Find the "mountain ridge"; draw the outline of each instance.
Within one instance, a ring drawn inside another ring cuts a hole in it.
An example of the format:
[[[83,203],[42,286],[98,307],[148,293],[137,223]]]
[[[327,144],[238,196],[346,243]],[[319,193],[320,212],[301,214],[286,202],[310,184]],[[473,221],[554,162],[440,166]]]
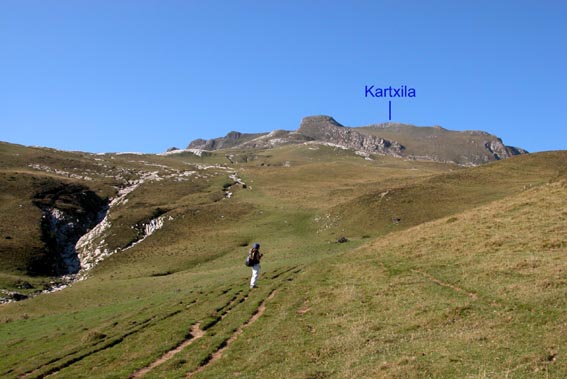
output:
[[[384,155],[415,160],[426,160],[449,163],[454,163],[465,166],[474,166],[527,153],[524,149],[505,145],[500,138],[487,132],[478,130],[462,131],[452,131],[439,126],[426,127],[407,124],[389,122],[357,127],[344,126],[329,115],[305,116],[296,131],[277,130],[263,133],[244,133],[232,131],[225,136],[207,140],[197,139],[190,142],[186,149],[210,151],[225,149],[267,149],[282,145],[312,142],[321,142],[330,143],[368,154]]]

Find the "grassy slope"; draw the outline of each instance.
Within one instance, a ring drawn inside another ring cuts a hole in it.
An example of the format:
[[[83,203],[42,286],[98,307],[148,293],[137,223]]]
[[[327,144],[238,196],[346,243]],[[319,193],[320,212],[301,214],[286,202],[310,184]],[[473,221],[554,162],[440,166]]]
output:
[[[567,331],[564,319],[567,264],[565,258],[567,238],[563,232],[567,226],[567,185],[565,181],[539,187],[461,214],[421,225],[383,238],[305,270],[293,289],[296,296],[281,297],[273,306],[254,334],[242,340],[242,344],[253,343],[269,365],[249,360],[250,371],[258,370],[258,377],[411,378],[564,378],[567,374],[564,343]],[[208,377],[237,370],[242,363],[235,357]]]
[[[475,156],[477,161],[474,163],[494,161],[494,157],[490,153],[484,146],[486,142],[494,141],[498,137],[487,135],[481,132],[466,132],[452,131],[437,127],[419,127],[408,125],[394,125],[387,127],[366,127],[356,128],[360,132],[389,140],[397,141],[405,147],[404,155],[419,157],[429,156],[437,160],[444,161],[458,162],[460,164],[470,164],[470,160],[464,156]],[[467,155],[462,153],[467,151]]]
[[[459,238],[468,229],[471,241],[485,241],[476,223],[468,224],[477,215],[503,209],[510,203],[505,199],[495,205],[384,237],[352,253],[352,249],[366,241],[358,237],[366,234],[366,224],[350,229],[355,237],[350,244],[329,243],[341,229],[322,230],[320,217],[345,202],[352,202],[352,213],[362,213],[367,207],[359,198],[371,195],[387,183],[399,187],[425,184],[433,173],[445,172],[451,167],[427,163],[382,159],[371,163],[346,152],[329,148],[307,149],[289,147],[261,153],[234,167],[252,189],[238,191],[232,199],[211,202],[209,196],[222,187],[225,174],[214,176],[202,190],[210,195],[165,196],[165,188],[148,186],[149,209],[159,205],[171,208],[174,221],[136,247],[114,256],[99,266],[91,278],[64,291],[0,307],[0,360],[0,375],[13,378],[27,372],[34,378],[59,369],[59,377],[126,377],[182,342],[193,323],[210,324],[207,334],[166,363],[151,371],[146,377],[182,377],[197,367],[251,316],[272,289],[278,290],[263,316],[231,345],[222,358],[194,377],[222,377],[239,372],[241,377],[352,377],[351,372],[363,377],[409,377],[430,372],[432,377],[453,377],[440,359],[445,352],[458,349],[462,363],[454,364],[458,377],[481,377],[482,371],[505,372],[496,360],[486,360],[481,348],[468,358],[465,344],[454,329],[453,345],[444,344],[444,327],[450,317],[472,316],[469,321],[484,335],[499,327],[484,307],[483,286],[491,285],[493,277],[483,275],[484,266],[473,267],[482,260],[458,262],[458,271],[450,263],[462,259],[447,248],[444,254],[433,254],[446,244],[457,245],[457,239],[439,231],[448,228]],[[504,173],[533,168],[518,185],[535,184],[561,177],[566,155],[559,153],[511,163]],[[260,289],[247,296],[248,270],[242,266],[245,244],[258,240],[263,243],[267,254]],[[467,208],[516,193],[519,176],[510,176],[508,194],[503,176],[497,198],[489,185],[474,190],[481,199]],[[560,201],[561,186],[524,191],[509,202],[538,195]],[[513,373],[522,373],[539,367],[532,358],[544,354],[541,344],[513,358],[527,360],[526,371],[520,367]],[[475,293],[477,300],[431,282],[433,276]],[[154,158],[161,163],[184,165],[186,160],[201,161],[193,157],[178,156],[170,158]],[[530,234],[520,235],[543,244],[539,223]],[[456,173],[459,182],[474,183],[480,176],[461,175],[469,170]],[[556,238],[542,249],[555,251],[564,247],[562,240]],[[516,325],[536,325],[521,311]],[[419,342],[432,351],[431,355],[417,356]],[[224,158],[219,154],[204,160],[220,162]],[[523,208],[528,213],[535,212],[533,203]],[[526,331],[526,341],[536,339],[536,335]],[[470,287],[459,283],[463,279],[471,281]],[[507,230],[513,230],[514,223],[507,223]],[[418,337],[416,345],[408,344]]]
[[[336,206],[330,210],[327,217],[332,221],[333,229],[342,231],[347,234],[354,234],[362,228],[368,234],[379,235],[417,225],[427,221],[463,211],[525,190],[565,175],[567,168],[564,153],[549,152],[535,155],[526,155],[469,169],[426,178],[418,182],[400,184],[390,180],[377,184],[372,192]],[[351,212],[354,208],[358,212]]]

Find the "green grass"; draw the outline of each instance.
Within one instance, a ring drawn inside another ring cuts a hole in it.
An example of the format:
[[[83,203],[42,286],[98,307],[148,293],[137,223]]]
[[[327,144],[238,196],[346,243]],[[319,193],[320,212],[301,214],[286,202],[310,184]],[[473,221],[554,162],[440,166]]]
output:
[[[326,216],[330,221],[330,230],[341,230],[345,233],[355,234],[362,228],[376,236],[418,225],[427,221],[462,212],[468,209],[515,194],[520,193],[528,189],[565,176],[565,154],[552,152],[535,155],[518,156],[511,159],[474,168],[427,177],[419,181],[400,183],[393,180],[376,184],[372,192],[355,198],[330,209]]]
[[[566,328],[561,316],[565,308],[564,248],[549,249],[542,246],[542,235],[553,236],[554,246],[562,246],[567,238],[552,232],[565,228],[566,191],[564,183],[543,187],[461,214],[454,223],[444,219],[397,233],[307,268],[295,283],[290,295],[274,303],[270,314],[275,318],[242,342],[263,348],[252,357],[262,357],[271,363],[256,362],[248,372],[256,372],[256,377],[326,377],[339,378],[362,377],[503,378],[565,377],[567,369],[562,353]],[[215,378],[238,370],[239,358],[208,373]],[[508,242],[494,244],[495,239]],[[527,200],[533,206],[522,206]],[[498,219],[498,228],[492,225]]]
[[[567,154],[560,152],[524,156],[473,169],[463,169],[450,165],[378,157],[368,162],[347,151],[324,147],[287,146],[269,151],[235,152],[247,156],[231,166],[247,184],[246,189],[233,186],[234,197],[224,200],[223,187],[231,171],[220,169],[199,170],[194,164],[228,163],[222,150],[204,158],[189,156],[96,156],[116,173],[128,170],[133,179],[140,170],[158,170],[163,176],[172,170],[196,170],[203,177],[181,182],[171,179],[143,184],[128,197],[128,202],[115,209],[110,246],[123,246],[131,236],[129,226],[151,216],[160,207],[169,218],[163,228],[135,247],[117,253],[99,264],[87,279],[64,290],[0,307],[0,377],[42,377],[55,372],[62,378],[125,378],[151,363],[186,340],[191,327],[199,322],[206,333],[172,358],[148,373],[146,378],[181,378],[196,370],[252,317],[264,301],[267,310],[223,351],[223,356],[192,377],[197,378],[563,378],[567,373],[564,354],[565,263],[567,209],[565,179]],[[51,165],[70,171],[70,164],[91,165],[93,156],[5,146],[1,152],[10,158],[1,173],[27,171],[21,178],[42,177],[86,184],[78,179],[25,170],[20,159],[51,155]],[[248,290],[249,271],[242,262],[252,242],[260,242],[265,255],[258,289]],[[29,198],[37,188],[30,184],[27,192],[5,191],[8,207]],[[0,284],[24,279],[43,280],[2,268]],[[97,190],[111,192],[111,181],[99,171],[100,177],[89,184]],[[344,234],[351,242],[340,244],[334,241]],[[391,215],[401,215],[401,223],[392,225]]]

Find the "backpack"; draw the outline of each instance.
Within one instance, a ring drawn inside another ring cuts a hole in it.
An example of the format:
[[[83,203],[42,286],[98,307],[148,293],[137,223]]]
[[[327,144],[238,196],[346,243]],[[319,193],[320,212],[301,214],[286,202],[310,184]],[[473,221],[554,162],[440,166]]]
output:
[[[253,265],[252,259],[251,258],[249,254],[246,258],[245,262],[245,266],[250,267],[254,266]]]
[[[254,266],[257,262],[257,258],[254,253],[254,249],[252,249],[248,254],[246,259],[245,262],[245,266],[250,267]]]

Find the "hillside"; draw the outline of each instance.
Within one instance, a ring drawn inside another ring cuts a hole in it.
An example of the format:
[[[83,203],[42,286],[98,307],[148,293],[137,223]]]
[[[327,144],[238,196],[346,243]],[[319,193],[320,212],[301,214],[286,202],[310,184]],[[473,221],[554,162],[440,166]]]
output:
[[[2,264],[0,272],[0,287],[12,289],[16,287],[35,287],[22,292],[33,292],[47,288],[55,275],[77,272],[64,265],[59,255],[69,244],[72,251],[80,237],[88,230],[94,232],[73,252],[87,269],[114,252],[128,249],[152,232],[152,224],[161,226],[177,217],[178,212],[199,212],[200,208],[215,208],[215,203],[225,197],[224,183],[233,184],[226,167],[214,164],[207,165],[188,159],[182,160],[157,156],[123,155],[97,155],[67,152],[2,144],[0,152],[3,164],[0,175],[3,196],[1,220],[0,260]],[[83,218],[88,216],[97,222],[103,221],[95,228]],[[92,198],[85,201],[86,194]],[[189,204],[192,209],[184,209]]]
[[[524,149],[504,145],[501,139],[484,131],[450,131],[438,126],[432,127],[419,127],[411,125],[395,123],[388,123],[359,127],[345,127],[330,116],[310,116],[304,118],[296,131],[275,130],[269,133],[245,134],[233,131],[222,137],[208,140],[198,139],[191,142],[186,149],[208,151],[222,149],[238,148],[243,149],[264,149],[288,144],[319,143],[333,144],[358,151],[364,154],[376,154],[420,160],[454,163],[466,166],[473,166],[528,153]]]
[[[393,180],[397,178],[416,178],[447,170],[449,166],[421,163],[422,171],[417,174],[409,169],[414,163],[388,158],[382,163],[366,160],[350,151],[324,146],[285,146],[275,150],[230,151],[235,163],[229,166],[223,150],[201,157],[184,153],[164,156],[124,154],[94,155],[2,144],[0,152],[4,165],[0,172],[0,185],[3,195],[1,222],[3,237],[0,241],[0,287],[27,295],[49,287],[49,283],[62,274],[77,274],[78,265],[88,270],[109,255],[131,249],[159,226],[168,249],[186,251],[183,266],[199,260],[207,252],[205,237],[211,233],[217,234],[220,226],[226,234],[234,221],[256,212],[274,213],[279,216],[280,209],[272,204],[286,200],[280,191],[302,192],[304,201],[302,208],[289,204],[290,217],[316,217],[320,205],[315,203],[325,194],[325,206],[358,196],[382,174]],[[221,255],[252,237],[235,235],[226,246],[218,246],[216,254]],[[319,175],[315,182],[305,181],[305,176]],[[147,271],[152,266],[144,262],[142,270]],[[260,192],[254,190],[257,184],[264,189]],[[227,198],[238,192],[238,199]],[[322,188],[326,181],[329,185],[327,190]],[[197,240],[186,241],[193,235]]]
[[[270,366],[232,356],[209,372],[211,378],[235,371],[243,364],[258,377],[387,378],[506,378],[564,378],[567,374],[564,343],[567,330],[563,317],[567,304],[564,294],[567,289],[565,255],[567,239],[563,231],[567,226],[567,184],[564,180],[546,184],[477,208],[393,234],[309,267],[293,285],[295,295],[282,296],[274,302],[266,320],[248,340],[263,347],[262,356],[270,361]]]
[[[435,219],[458,213],[479,205],[525,191],[531,188],[565,176],[567,169],[564,153],[541,153],[536,155],[522,155],[513,159],[431,177],[412,184],[402,184],[388,182],[379,184],[369,193],[331,208],[328,213],[328,218],[334,220],[334,226],[353,234],[363,226],[367,233],[376,233],[380,234],[416,225]],[[358,209],[357,213],[351,210]]]
[[[99,155],[2,144],[0,176],[3,197],[0,287],[29,296],[57,278],[56,264],[49,274],[28,271],[35,251],[49,256],[49,240],[42,239],[42,217],[47,213],[75,215],[102,204],[108,212],[76,250],[83,269],[67,289],[0,306],[0,376],[10,378],[41,378],[57,373],[58,377],[224,378],[228,376],[278,378],[470,377],[561,378],[567,373],[561,342],[565,331],[560,314],[565,311],[562,255],[567,245],[564,236],[567,152],[554,152],[523,155],[469,169],[452,163],[403,159],[383,154],[358,155],[356,151],[330,145],[308,143],[251,149],[233,147],[198,156],[190,152],[161,155],[106,154]],[[248,290],[249,269],[242,264],[248,247],[258,240],[265,254],[259,288]],[[35,288],[19,288],[26,282]],[[345,236],[349,243],[335,242]]]

